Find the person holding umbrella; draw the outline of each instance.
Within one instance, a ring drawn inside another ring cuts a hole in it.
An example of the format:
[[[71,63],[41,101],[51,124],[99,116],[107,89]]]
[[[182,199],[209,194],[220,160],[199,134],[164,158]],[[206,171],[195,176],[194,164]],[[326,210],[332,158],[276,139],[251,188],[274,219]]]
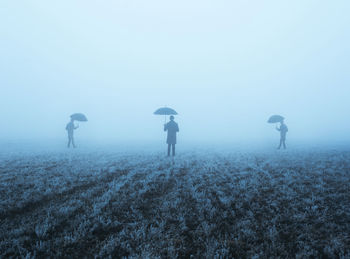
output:
[[[288,131],[288,127],[287,126],[284,122],[284,117],[279,115],[274,115],[269,118],[268,123],[280,123],[280,127],[277,127],[276,125],[276,130],[280,132],[280,143],[278,148],[279,150],[282,146],[283,144],[284,149],[286,149],[286,145],[285,143],[286,139],[286,135]]]
[[[87,119],[85,115],[78,113],[77,113],[70,116],[71,118],[70,122],[66,125],[66,129],[68,134],[68,148],[70,148],[70,144],[72,144],[73,148],[77,148],[76,147],[74,140],[74,130],[75,130],[80,126],[75,126],[74,123],[75,120],[80,121],[87,121]]]
[[[175,155],[175,146],[177,141],[176,140],[176,135],[179,130],[178,124],[174,121],[174,117],[173,115],[178,115],[178,114],[175,110],[168,107],[163,107],[158,109],[153,113],[156,115],[164,115],[164,131],[167,131],[167,136],[168,152],[168,156],[170,156],[170,152],[172,148],[172,153],[174,157]],[[166,124],[166,118],[168,115],[172,115],[170,117],[170,121]]]
[[[287,126],[284,122],[284,120],[281,120],[279,129],[276,125],[276,130],[280,132],[280,143],[278,149],[280,149],[283,144],[283,148],[286,149],[286,142],[285,144],[286,139],[286,135],[288,131],[288,127]]]
[[[72,117],[70,121],[66,126],[66,128],[68,135],[68,143],[67,147],[70,148],[70,144],[72,144],[73,148],[76,148],[74,141],[74,130],[75,130],[80,126],[75,126],[74,124],[74,120]]]
[[[172,115],[170,116],[170,120],[168,123],[164,124],[164,131],[167,131],[167,136],[168,152],[168,156],[170,156],[170,152],[172,148],[172,155],[175,156],[175,146],[177,142],[177,138],[176,137],[178,131],[179,133],[179,128],[177,123],[174,120],[174,116]]]

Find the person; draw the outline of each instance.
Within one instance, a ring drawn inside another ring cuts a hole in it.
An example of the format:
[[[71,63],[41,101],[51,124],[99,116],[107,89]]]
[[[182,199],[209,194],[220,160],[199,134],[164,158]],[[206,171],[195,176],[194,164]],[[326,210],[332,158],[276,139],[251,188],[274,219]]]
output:
[[[78,128],[80,126],[75,126],[74,123],[74,119],[70,119],[72,120],[66,125],[66,129],[68,133],[68,148],[70,148],[70,144],[72,144],[73,148],[76,148],[74,141],[74,130]]]
[[[280,143],[278,149],[280,149],[283,144],[283,148],[286,149],[286,145],[285,143],[286,139],[286,135],[288,131],[288,127],[287,126],[284,122],[284,120],[283,120],[279,123],[281,123],[280,128],[276,127],[276,130],[280,132]]]
[[[170,116],[170,121],[164,125],[164,131],[167,131],[167,136],[168,152],[168,156],[170,156],[170,152],[172,148],[172,155],[175,156],[175,146],[177,142],[177,138],[176,137],[178,131],[179,133],[179,128],[177,123],[174,120],[174,116]]]

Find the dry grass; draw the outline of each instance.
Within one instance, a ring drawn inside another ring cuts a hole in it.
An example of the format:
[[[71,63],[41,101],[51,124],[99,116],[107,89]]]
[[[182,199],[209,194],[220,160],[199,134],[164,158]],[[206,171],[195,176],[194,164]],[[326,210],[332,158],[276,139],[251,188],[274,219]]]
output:
[[[192,256],[199,258],[229,257],[242,258],[296,258],[313,257],[350,258],[350,152],[341,151],[295,152],[277,153],[237,153],[183,154],[172,160],[156,154],[146,155],[139,153],[124,155],[111,152],[81,153],[17,156],[2,156],[0,170],[0,257],[104,257],[135,257],[188,258]]]

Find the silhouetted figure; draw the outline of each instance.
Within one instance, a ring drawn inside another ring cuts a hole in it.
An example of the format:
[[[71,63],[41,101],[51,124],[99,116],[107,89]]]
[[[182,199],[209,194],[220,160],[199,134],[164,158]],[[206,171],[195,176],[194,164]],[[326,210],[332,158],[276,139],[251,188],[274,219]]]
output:
[[[281,124],[279,128],[277,126],[276,128],[280,133],[280,143],[278,149],[280,149],[283,144],[283,148],[286,149],[286,145],[285,143],[286,139],[286,135],[288,131],[288,127],[287,126],[284,122],[282,119]]]
[[[167,131],[167,136],[168,152],[168,156],[170,156],[170,153],[172,147],[172,155],[175,156],[175,146],[177,142],[176,136],[179,131],[179,129],[178,125],[174,120],[174,116],[170,116],[170,122],[166,123],[164,126],[164,131]]]
[[[74,130],[78,128],[80,126],[75,126],[74,123],[74,119],[70,119],[72,120],[66,125],[66,129],[68,133],[68,149],[70,146],[71,143],[74,149],[76,147],[74,141]]]

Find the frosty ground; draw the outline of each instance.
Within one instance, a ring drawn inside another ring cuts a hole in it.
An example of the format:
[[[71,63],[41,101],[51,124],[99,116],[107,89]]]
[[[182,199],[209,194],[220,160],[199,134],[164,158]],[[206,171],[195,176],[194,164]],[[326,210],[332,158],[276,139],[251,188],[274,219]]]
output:
[[[129,152],[99,151],[70,151],[9,153],[3,151],[0,156],[0,257],[80,257],[181,258],[225,258],[229,257],[240,258],[350,257],[350,151],[344,150],[317,149],[275,152],[269,151],[182,152],[174,159],[164,157],[163,153],[157,152],[150,154],[140,151]]]

